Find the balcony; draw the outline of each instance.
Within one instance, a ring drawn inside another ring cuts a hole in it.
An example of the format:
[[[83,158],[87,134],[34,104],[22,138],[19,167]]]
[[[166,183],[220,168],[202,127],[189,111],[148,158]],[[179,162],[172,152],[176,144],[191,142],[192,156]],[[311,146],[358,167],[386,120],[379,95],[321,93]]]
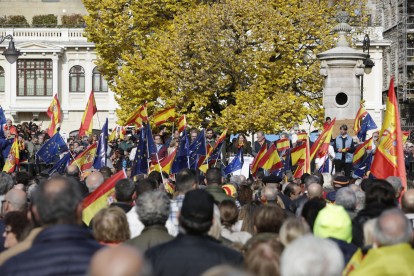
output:
[[[26,41],[44,41],[63,42],[72,41],[83,42],[87,42],[87,38],[83,36],[84,31],[83,28],[0,28],[0,36],[12,35],[15,41],[19,42]]]
[[[352,28],[354,29],[350,32],[354,35],[354,39],[361,42],[363,41],[366,34],[368,34],[370,38],[371,41],[379,41],[384,39],[383,36],[383,32],[384,28],[382,27],[368,27],[361,30],[362,29],[358,29]]]

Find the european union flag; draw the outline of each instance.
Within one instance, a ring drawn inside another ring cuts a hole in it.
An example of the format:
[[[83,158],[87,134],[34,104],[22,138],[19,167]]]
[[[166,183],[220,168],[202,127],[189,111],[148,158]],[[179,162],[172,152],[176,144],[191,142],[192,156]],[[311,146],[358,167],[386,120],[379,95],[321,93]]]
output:
[[[6,124],[7,122],[6,123],[6,118],[3,111],[2,107],[0,105],[0,125]]]
[[[356,176],[362,178],[366,177],[368,174],[369,173],[372,161],[372,151],[368,156],[355,171],[354,174]]]
[[[232,161],[224,170],[225,175],[227,175],[235,171],[242,169],[244,162],[242,150],[242,148],[241,147],[238,153]]]
[[[68,149],[67,145],[61,136],[59,132],[57,132],[50,140],[41,147],[37,153],[42,160],[48,164],[52,162],[55,158],[59,157],[59,154],[69,150]]]
[[[149,154],[151,157],[153,154],[157,154],[157,147],[156,147],[153,139],[153,135],[152,134],[149,120],[147,120],[147,124],[146,128],[147,132],[146,135],[146,139],[148,144],[148,148]]]
[[[68,153],[64,155],[60,161],[55,164],[48,173],[50,175],[51,175],[56,172],[63,173],[68,165],[69,165],[70,161],[71,154],[69,153]]]
[[[326,159],[323,165],[319,168],[319,172],[322,173],[328,173],[330,172],[329,163],[329,157],[326,157]]]
[[[92,165],[95,169],[99,169],[102,167],[106,166],[107,162],[107,154],[108,134],[108,118],[106,118],[106,122],[103,127],[101,131],[97,146],[95,153],[95,158]]]
[[[361,124],[361,128],[357,135],[358,138],[361,142],[365,142],[366,138],[366,135],[367,131],[374,129],[377,129],[377,126],[372,118],[369,113],[368,113],[363,120]]]
[[[196,154],[205,156],[206,154],[206,145],[205,134],[205,130],[203,129],[199,134],[195,140],[193,141],[189,147],[189,150],[190,154]]]
[[[215,148],[210,154],[209,161],[210,163],[213,160],[221,160],[221,152],[223,145],[225,141],[224,138],[223,140],[219,142],[219,143]]]
[[[181,169],[189,167],[188,166],[188,157],[189,153],[188,139],[186,131],[186,129],[184,129],[184,134],[180,137],[180,141],[177,150],[176,155],[171,166],[170,173],[173,174],[178,173]]]
[[[284,172],[290,170],[292,170],[292,165],[290,149],[289,149],[285,151],[287,152],[286,153],[284,157],[285,158],[281,158],[282,164],[282,168],[278,170],[272,172],[272,174],[276,175],[282,178],[283,180],[284,176]]]
[[[134,161],[132,170],[131,171],[131,177],[141,174],[147,174],[148,166],[147,142],[146,131],[144,126],[141,130],[137,147],[137,149]]]

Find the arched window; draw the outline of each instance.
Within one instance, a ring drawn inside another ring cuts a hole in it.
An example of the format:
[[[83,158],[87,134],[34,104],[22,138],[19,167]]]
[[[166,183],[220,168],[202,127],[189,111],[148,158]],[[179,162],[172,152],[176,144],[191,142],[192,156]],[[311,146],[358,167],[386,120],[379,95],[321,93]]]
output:
[[[70,70],[69,81],[69,91],[72,92],[84,92],[85,90],[85,72],[83,67],[78,65],[74,65]]]
[[[102,74],[98,71],[98,67],[95,67],[93,70],[93,77],[92,81],[93,89],[94,92],[108,92],[108,86],[107,81],[103,78]]]
[[[3,67],[0,66],[0,92],[4,92],[5,90],[5,76],[4,72],[5,74]]]

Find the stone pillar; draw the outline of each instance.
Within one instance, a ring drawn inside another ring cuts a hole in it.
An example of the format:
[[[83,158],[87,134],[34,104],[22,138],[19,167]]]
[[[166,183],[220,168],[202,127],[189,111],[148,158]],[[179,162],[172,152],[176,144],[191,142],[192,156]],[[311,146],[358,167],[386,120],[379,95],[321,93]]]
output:
[[[53,65],[52,75],[53,77],[52,83],[53,89],[53,98],[57,93],[58,95],[59,81],[59,55],[55,53],[53,53],[52,61]],[[59,94],[58,97],[59,99]]]
[[[319,54],[317,56],[321,61],[321,75],[325,76],[324,98],[323,102],[326,117],[336,118],[337,120],[350,119],[354,118],[360,106],[361,97],[360,82],[359,78],[364,72],[363,60],[368,59],[368,54],[361,52],[350,47],[346,39],[346,35],[353,29],[347,24],[350,18],[348,12],[339,12],[336,16],[338,24],[332,29],[339,34],[339,38],[334,48]]]

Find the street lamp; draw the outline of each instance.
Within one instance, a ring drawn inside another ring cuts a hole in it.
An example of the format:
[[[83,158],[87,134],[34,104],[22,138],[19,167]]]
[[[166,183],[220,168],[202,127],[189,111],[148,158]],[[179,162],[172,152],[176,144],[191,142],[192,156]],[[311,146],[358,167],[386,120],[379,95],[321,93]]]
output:
[[[370,43],[370,39],[368,34],[366,34],[363,41],[363,51],[364,53],[367,49],[368,57],[368,58],[363,61],[364,67],[364,72],[365,74],[369,74],[372,72],[372,68],[373,66],[374,68],[375,64],[369,57],[370,57],[369,53]],[[363,98],[363,80],[364,76],[362,74],[361,79],[361,101]]]
[[[4,51],[2,55],[4,55],[7,61],[11,64],[12,64],[17,61],[18,57],[21,55],[20,51],[17,51],[14,45],[13,39],[12,35],[8,35],[6,36],[0,36],[0,44],[5,40],[7,39],[10,40],[8,49]]]

